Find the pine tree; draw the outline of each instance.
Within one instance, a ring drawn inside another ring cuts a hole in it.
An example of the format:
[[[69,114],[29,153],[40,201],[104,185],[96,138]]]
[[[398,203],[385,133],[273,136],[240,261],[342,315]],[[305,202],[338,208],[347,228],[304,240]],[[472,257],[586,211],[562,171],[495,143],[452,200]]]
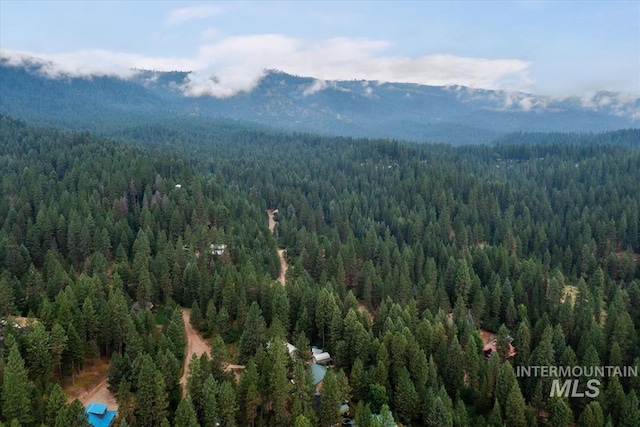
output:
[[[242,414],[247,425],[253,426],[258,413],[258,409],[260,404],[259,381],[257,367],[252,358],[248,363],[245,371],[240,378],[238,389],[239,412]]]
[[[626,397],[625,401],[624,406],[620,415],[620,425],[631,427],[636,427],[640,426],[640,410],[638,406],[638,400],[635,391],[632,389]]]
[[[428,413],[426,420],[426,426],[431,427],[452,427],[453,425],[452,417],[451,413],[447,408],[440,397],[438,395],[433,401]]]
[[[25,369],[24,362],[20,354],[17,343],[14,343],[11,348],[4,369],[2,385],[2,410],[3,418],[7,420],[17,419],[22,424],[29,425],[33,420],[33,407],[30,398],[31,393],[30,386],[27,376],[27,370]]]
[[[45,425],[53,426],[55,422],[56,417],[58,413],[66,409],[66,397],[60,385],[56,383],[50,387],[47,400],[47,405],[44,420]]]
[[[204,383],[203,393],[203,400],[204,412],[202,418],[204,427],[215,427],[216,423],[221,419],[221,411],[218,400],[219,385],[212,375],[209,375]]]
[[[394,406],[397,413],[400,418],[409,422],[416,418],[418,412],[419,402],[419,397],[411,380],[407,368],[402,366],[395,388],[394,399]]]
[[[136,398],[136,407],[135,416],[138,424],[148,426],[158,426],[167,414],[168,400],[165,388],[164,379],[161,373],[155,369],[155,364],[149,355],[143,355],[138,376]]]
[[[295,422],[294,427],[312,427],[312,425],[311,421],[307,419],[304,415],[300,414],[295,418]]]
[[[76,398],[72,403],[57,415],[55,420],[54,427],[90,427],[91,425],[88,419],[88,415],[82,403]]]
[[[123,421],[126,421],[128,424],[135,425],[135,416],[136,400],[134,395],[131,390],[131,385],[128,381],[124,380],[120,382],[117,391],[118,413],[118,418]]]
[[[322,426],[332,426],[340,420],[339,408],[341,404],[337,380],[331,371],[328,371],[324,378],[323,385],[321,392],[321,401],[318,415],[319,419],[319,424]]]
[[[236,427],[236,415],[237,409],[236,398],[236,394],[232,384],[230,381],[224,381],[219,385],[218,398],[218,402],[220,409],[221,421],[221,425],[227,427]]]
[[[255,353],[258,347],[263,343],[266,327],[264,319],[262,315],[262,311],[255,301],[250,306],[245,323],[243,333],[240,339],[239,348],[239,363],[242,364],[246,363]]]
[[[187,398],[182,399],[178,405],[175,416],[173,426],[176,427],[200,427],[196,414],[194,407],[189,396],[185,397]]]
[[[365,427],[371,427],[372,414],[369,403],[365,404],[361,401],[356,407],[355,411],[354,424],[358,426]]]
[[[388,406],[387,405],[383,405],[380,412],[380,426],[383,427],[396,427],[396,424],[392,414]]]
[[[197,413],[201,415],[204,409],[203,402],[203,393],[205,378],[205,373],[200,360],[196,354],[193,354],[188,366],[188,373],[186,389],[187,393],[191,398],[194,407]]]
[[[507,425],[511,427],[527,427],[526,416],[526,407],[519,385],[515,381],[513,385],[510,389],[505,405],[505,420]]]
[[[577,423],[578,427],[604,427],[605,423],[605,420],[602,409],[599,402],[595,401],[591,401],[585,408],[579,418]]]
[[[293,376],[293,384],[291,393],[292,397],[292,407],[291,414],[293,419],[297,419],[298,415],[302,415],[311,422],[313,414],[313,402],[315,391],[313,384],[313,380],[310,369],[300,360],[298,359],[295,366]]]
[[[364,399],[366,395],[367,387],[363,363],[361,359],[358,356],[354,361],[351,371],[349,383],[350,383],[352,390],[352,396],[354,401],[360,401]]]
[[[36,385],[39,393],[43,393],[51,372],[51,355],[49,351],[49,334],[45,329],[44,325],[40,322],[36,322],[26,338],[27,362],[29,369],[30,376]]]
[[[550,416],[549,421],[553,426],[562,427],[566,427],[573,423],[573,414],[570,408],[566,402],[561,398],[554,398],[550,403]]]
[[[195,329],[199,329],[200,327],[200,323],[201,323],[203,319],[202,312],[199,305],[197,301],[194,301],[191,308],[190,319],[189,319],[191,324]]]

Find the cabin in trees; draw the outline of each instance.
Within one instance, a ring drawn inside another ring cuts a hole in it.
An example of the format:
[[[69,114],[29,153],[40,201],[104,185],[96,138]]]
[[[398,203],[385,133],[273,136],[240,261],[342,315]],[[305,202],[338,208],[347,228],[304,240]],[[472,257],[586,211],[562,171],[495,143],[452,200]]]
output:
[[[316,395],[319,395],[323,385],[324,378],[328,370],[325,366],[316,363],[312,363],[311,368],[313,379],[313,383],[316,391]]]
[[[145,303],[135,302],[133,303],[132,308],[134,311],[138,311],[142,308],[144,307],[145,309],[153,312],[155,309],[155,305],[151,302],[149,301]]]
[[[17,334],[21,335],[25,334],[29,332],[33,324],[37,319],[18,316],[14,317],[9,317],[0,319],[0,361],[3,357],[4,335],[6,328],[13,328]]]
[[[316,347],[312,347],[312,361],[315,363],[323,364],[327,364],[331,359],[331,357],[329,353],[323,350]]]
[[[227,246],[226,244],[213,244],[213,242],[210,246],[211,254],[214,255],[219,256],[223,255],[224,251],[226,250]]]
[[[497,352],[497,340],[494,338],[493,340],[485,345],[483,349],[484,357],[488,359],[493,356],[493,354]],[[508,338],[509,342],[509,358],[512,358],[516,356],[516,351],[513,345],[512,346],[513,339],[510,335]]]
[[[88,415],[89,423],[94,427],[109,427],[112,425],[118,411],[109,411],[106,403],[93,402],[85,409]]]

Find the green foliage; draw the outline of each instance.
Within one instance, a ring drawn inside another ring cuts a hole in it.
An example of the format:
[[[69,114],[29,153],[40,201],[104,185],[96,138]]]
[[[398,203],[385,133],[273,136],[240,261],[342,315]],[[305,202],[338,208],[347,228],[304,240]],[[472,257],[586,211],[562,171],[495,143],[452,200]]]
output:
[[[173,424],[176,427],[200,427],[200,425],[197,418],[196,413],[190,398],[188,397],[181,400],[178,406]]]
[[[20,423],[28,425],[34,420],[33,405],[30,398],[32,386],[27,377],[27,371],[24,365],[24,361],[21,356],[17,344],[13,344],[11,348],[3,371],[2,390],[2,415],[5,420],[12,420],[17,419]]]
[[[192,306],[191,320],[211,337],[211,362],[205,357],[191,361],[187,389],[198,424],[257,425],[329,424],[339,420],[338,405],[348,399],[363,427],[383,420],[365,415],[389,410],[400,422],[430,425],[527,425],[544,409],[558,426],[572,423],[574,412],[579,426],[632,425],[637,416],[637,379],[602,379],[605,388],[598,402],[548,402],[550,379],[514,377],[515,365],[637,365],[640,321],[640,271],[636,264],[640,238],[639,152],[617,144],[583,145],[575,137],[552,135],[542,144],[503,144],[465,148],[286,134],[204,126],[187,129],[178,122],[123,129],[127,142],[36,127],[2,116],[0,120],[0,315],[37,313],[38,320],[20,332],[9,316],[1,331],[4,338],[0,412],[2,421],[29,425],[73,422],[54,383],[65,381],[99,357],[109,358],[109,388],[117,394],[121,418],[130,425],[167,425],[181,411],[188,426],[193,420],[179,388],[187,340],[181,306]],[[309,366],[311,344],[330,351],[338,378],[329,369],[317,409]],[[498,354],[485,361],[478,327],[496,334]],[[275,285],[279,247],[287,248],[287,286]],[[236,356],[247,367],[236,386],[224,368]],[[276,234],[269,232],[265,210],[278,207]],[[226,243],[224,255],[211,254],[211,244]],[[161,304],[157,322],[145,303]],[[291,341],[298,349],[292,361],[284,344]],[[517,354],[513,359],[508,352],[511,335]]]

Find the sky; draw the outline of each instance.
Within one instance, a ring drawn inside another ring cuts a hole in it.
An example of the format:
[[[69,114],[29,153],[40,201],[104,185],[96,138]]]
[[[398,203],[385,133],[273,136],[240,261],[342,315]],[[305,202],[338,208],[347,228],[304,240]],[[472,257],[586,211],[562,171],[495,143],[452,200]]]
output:
[[[225,96],[252,89],[267,68],[324,80],[370,80],[438,85],[461,85],[477,88],[521,91],[558,97],[591,95],[604,89],[640,97],[640,1],[433,1],[236,1],[232,2],[170,1],[59,1],[0,0],[0,55],[14,65],[32,56],[49,61],[46,70],[50,75],[131,75],[133,68],[192,71],[190,91],[193,95],[206,94]]]

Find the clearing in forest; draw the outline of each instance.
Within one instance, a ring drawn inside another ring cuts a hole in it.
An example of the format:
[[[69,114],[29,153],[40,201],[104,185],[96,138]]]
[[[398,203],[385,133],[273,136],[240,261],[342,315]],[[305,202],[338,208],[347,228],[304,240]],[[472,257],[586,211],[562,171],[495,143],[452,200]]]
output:
[[[107,404],[109,410],[118,410],[118,405],[114,395],[108,390],[108,361],[101,359],[95,360],[91,365],[87,363],[80,373],[75,376],[75,382],[66,378],[63,389],[67,398],[67,403],[70,403],[77,398],[85,407],[94,402],[99,402]]]

